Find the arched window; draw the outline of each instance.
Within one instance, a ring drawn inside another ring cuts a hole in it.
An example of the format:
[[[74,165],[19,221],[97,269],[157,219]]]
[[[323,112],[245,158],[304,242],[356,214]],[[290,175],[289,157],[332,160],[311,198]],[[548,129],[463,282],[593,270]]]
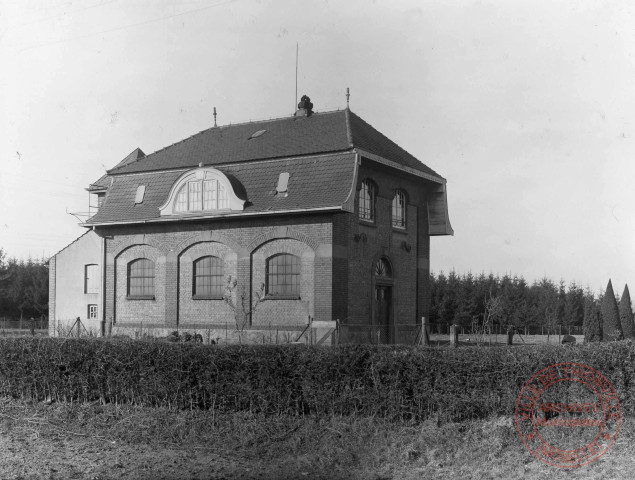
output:
[[[376,277],[392,278],[393,274],[391,265],[386,258],[382,257],[375,263],[374,269],[374,273]]]
[[[401,191],[397,191],[393,199],[392,204],[392,226],[397,228],[406,229],[406,199],[405,194]]]
[[[212,256],[208,256],[200,258],[193,263],[193,296],[197,298],[222,298],[224,291],[224,286],[223,263],[220,258]]]
[[[364,180],[361,185],[361,188],[359,196],[359,219],[373,222],[375,218],[375,194],[376,196],[375,186],[373,182],[369,180]]]
[[[227,192],[224,185],[216,179],[210,179],[208,180],[195,180],[187,182],[182,186],[177,195],[174,208],[175,212],[181,212],[211,210],[223,210],[229,208],[229,200]]]
[[[154,273],[155,275],[154,262],[148,259],[143,258],[131,261],[128,265],[128,289],[127,293],[128,297],[137,298],[144,298],[149,297],[154,298]]]
[[[273,296],[296,297],[300,297],[300,260],[297,256],[289,254],[278,254],[267,259],[266,268],[266,294]]]

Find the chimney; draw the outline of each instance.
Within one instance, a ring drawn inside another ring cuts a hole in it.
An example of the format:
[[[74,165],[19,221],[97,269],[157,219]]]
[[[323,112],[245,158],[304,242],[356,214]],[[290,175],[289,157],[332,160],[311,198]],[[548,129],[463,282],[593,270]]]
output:
[[[295,116],[303,116],[310,117],[313,113],[312,109],[313,105],[310,100],[310,99],[307,95],[303,95],[300,102],[298,104],[298,109],[295,113]]]

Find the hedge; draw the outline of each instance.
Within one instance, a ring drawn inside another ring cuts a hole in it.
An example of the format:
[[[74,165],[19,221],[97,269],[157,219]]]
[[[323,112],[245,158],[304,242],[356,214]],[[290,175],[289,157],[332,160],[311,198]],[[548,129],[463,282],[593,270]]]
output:
[[[302,345],[269,345],[213,346],[179,343],[85,339],[29,338],[0,338],[0,395],[41,401],[47,399],[84,402],[97,401],[183,408],[217,409],[231,411],[251,411],[279,415],[348,415],[379,416],[400,421],[418,421],[434,415],[457,420],[500,414],[513,414],[521,388],[536,372],[552,364],[563,362],[583,363],[603,373],[618,391],[623,413],[633,413],[635,406],[635,344],[629,341],[573,346],[539,346],[440,348],[373,346],[310,347]]]

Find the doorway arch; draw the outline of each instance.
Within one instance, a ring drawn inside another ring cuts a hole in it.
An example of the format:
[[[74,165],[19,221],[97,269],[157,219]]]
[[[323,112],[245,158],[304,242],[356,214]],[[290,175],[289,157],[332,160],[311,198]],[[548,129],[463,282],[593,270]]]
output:
[[[372,318],[371,343],[388,344],[395,343],[396,334],[395,330],[393,310],[394,310],[394,272],[392,264],[387,256],[381,256],[373,262],[372,279]]]

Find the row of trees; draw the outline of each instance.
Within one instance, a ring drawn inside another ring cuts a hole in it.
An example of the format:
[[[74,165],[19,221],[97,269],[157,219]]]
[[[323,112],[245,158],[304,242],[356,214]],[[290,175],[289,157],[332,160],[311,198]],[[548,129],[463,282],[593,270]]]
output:
[[[7,317],[12,319],[21,318],[40,318],[48,313],[48,261],[43,259],[39,260],[20,260],[13,258],[8,259],[5,252],[0,247],[0,317]]]
[[[593,317],[599,309],[599,301],[588,288],[583,288],[574,282],[567,285],[562,280],[557,284],[546,278],[529,285],[522,276],[473,274],[469,273],[461,275],[451,270],[447,275],[443,272],[431,275],[431,304],[430,321],[434,323],[456,324],[466,326],[481,325],[488,322],[494,325],[521,327],[547,327],[552,329],[558,326],[583,326],[585,319]]]

